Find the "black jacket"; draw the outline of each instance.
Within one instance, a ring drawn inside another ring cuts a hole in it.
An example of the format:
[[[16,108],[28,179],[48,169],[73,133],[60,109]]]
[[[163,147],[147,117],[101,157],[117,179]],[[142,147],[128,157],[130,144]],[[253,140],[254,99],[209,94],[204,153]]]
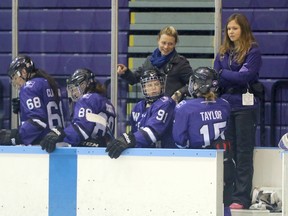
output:
[[[171,96],[178,90],[183,94],[181,95],[189,94],[188,91],[187,85],[185,85],[189,83],[189,78],[192,74],[192,67],[191,67],[189,62],[185,57],[180,55],[176,52],[175,51],[175,55],[170,59],[170,61],[161,68],[158,68],[159,70],[167,75],[165,90],[165,94],[169,96]],[[152,65],[150,61],[151,55],[149,55],[144,62],[141,67],[137,68],[133,73],[129,68],[123,75],[119,76],[124,79],[131,85],[133,85],[140,82],[140,77],[144,71],[149,70],[154,68],[155,66]]]

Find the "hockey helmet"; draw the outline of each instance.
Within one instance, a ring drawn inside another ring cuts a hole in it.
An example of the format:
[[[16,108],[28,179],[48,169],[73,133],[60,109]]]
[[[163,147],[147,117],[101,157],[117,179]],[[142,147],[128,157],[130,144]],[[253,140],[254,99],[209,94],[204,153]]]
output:
[[[190,94],[197,97],[198,96],[204,95],[210,92],[210,91],[215,92],[217,91],[218,87],[218,76],[217,72],[213,69],[209,67],[198,67],[198,68],[194,70],[192,75],[190,77],[188,89]]]
[[[87,90],[90,86],[95,84],[96,82],[95,76],[91,70],[85,68],[81,68],[76,70],[67,81],[67,88],[69,96],[71,97],[73,101],[77,101],[79,98],[83,96],[83,94],[87,93]]]
[[[15,57],[10,64],[8,71],[8,74],[11,79],[12,79],[17,72],[18,76],[22,76],[22,69],[25,69],[28,74],[33,72],[35,69],[34,63],[33,62],[29,56],[22,55],[18,55],[20,56]],[[30,77],[29,75],[28,77]]]

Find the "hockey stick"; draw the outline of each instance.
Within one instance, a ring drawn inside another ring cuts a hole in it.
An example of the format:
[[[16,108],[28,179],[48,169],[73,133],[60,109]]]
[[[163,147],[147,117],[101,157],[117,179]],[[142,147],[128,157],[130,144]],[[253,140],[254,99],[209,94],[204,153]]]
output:
[[[107,134],[114,140],[115,138],[111,130],[107,124],[106,119],[103,117],[97,114],[91,113],[87,113],[86,116],[87,121],[96,123],[104,126],[105,128],[106,126]]]

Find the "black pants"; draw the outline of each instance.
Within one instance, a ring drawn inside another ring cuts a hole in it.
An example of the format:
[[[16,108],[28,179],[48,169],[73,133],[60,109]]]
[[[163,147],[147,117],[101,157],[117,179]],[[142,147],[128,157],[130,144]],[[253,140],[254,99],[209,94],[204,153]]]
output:
[[[251,198],[250,194],[252,189],[253,170],[253,152],[255,144],[257,117],[257,110],[253,109],[247,109],[249,110],[232,111],[230,117],[227,128],[225,134],[226,139],[230,140],[231,144],[234,154],[234,160],[236,164],[234,186],[231,201],[244,205],[245,208],[249,208],[251,204]]]
[[[226,161],[224,157],[224,186],[223,197],[224,207],[229,207],[232,202],[232,194],[234,189],[235,173],[235,165],[234,161],[230,158],[229,157]]]

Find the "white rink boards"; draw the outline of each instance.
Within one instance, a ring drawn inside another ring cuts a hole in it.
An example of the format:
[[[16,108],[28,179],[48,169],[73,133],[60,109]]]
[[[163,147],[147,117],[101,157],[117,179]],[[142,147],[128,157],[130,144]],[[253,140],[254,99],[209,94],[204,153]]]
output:
[[[214,215],[223,215],[222,195],[223,185],[223,180],[222,176],[223,168],[222,162],[223,152],[213,152],[206,150],[199,151],[181,150],[177,150],[174,156],[164,156],[163,153],[176,151],[174,150],[146,150],[139,155],[132,157],[134,149],[130,151],[131,156],[121,156],[117,159],[107,159],[107,156],[81,155],[78,156],[78,189],[77,196],[78,200],[77,209],[77,215],[81,216],[98,215],[116,216],[131,215],[142,215],[157,216],[161,215],[170,216],[178,216],[197,215],[201,216]],[[178,151],[182,155],[176,156]]]
[[[193,215],[198,216],[223,216],[222,192],[223,188],[223,166],[222,161],[224,152],[213,150],[153,149],[128,149],[117,159],[110,159],[105,152],[105,148],[58,148],[51,155],[41,150],[39,146],[29,147],[16,146],[12,147],[0,146],[0,168],[1,172],[0,197],[0,216],[60,216],[64,215],[75,216],[93,216],[97,215],[106,216],[133,216],[137,215],[152,216],[160,215],[171,216]],[[287,212],[288,152],[283,152],[278,149],[267,149],[256,148],[254,162],[255,172],[254,185],[282,187],[284,205],[282,215],[288,216]],[[273,173],[273,178],[269,173]]]
[[[110,159],[107,155],[104,148],[58,148],[50,155],[43,151],[37,146],[31,147],[13,147],[1,146],[0,151],[1,172],[0,201],[0,216],[9,216],[58,216],[67,215],[72,216],[107,215],[111,216],[140,215],[174,215],[181,216],[193,212],[193,215],[205,215],[218,216],[223,215],[222,195],[223,185],[223,152],[214,150],[148,149],[127,149],[119,159]],[[207,199],[211,200],[207,206]]]

